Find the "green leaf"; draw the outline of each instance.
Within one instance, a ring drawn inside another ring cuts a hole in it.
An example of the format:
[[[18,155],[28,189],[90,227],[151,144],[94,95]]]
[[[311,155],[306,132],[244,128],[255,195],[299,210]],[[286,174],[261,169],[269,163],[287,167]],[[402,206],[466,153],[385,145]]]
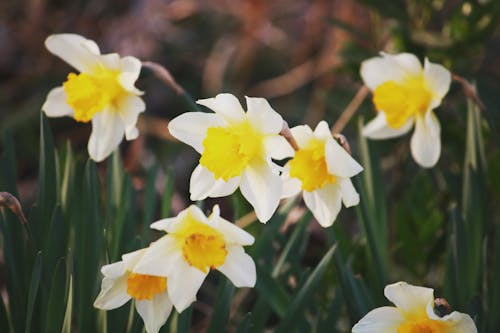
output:
[[[259,291],[259,295],[265,299],[266,301],[281,318],[286,312],[291,300],[291,298],[287,291],[283,288],[283,283],[275,279],[273,279],[267,270],[259,265],[256,265],[257,271],[257,280],[255,288]]]
[[[256,332],[253,330],[252,317],[252,313],[247,313],[241,320],[235,332],[236,333],[247,333]]]
[[[151,230],[149,227],[153,221],[154,215],[156,208],[156,192],[155,185],[157,173],[158,169],[156,165],[147,170],[147,174],[145,188],[143,209],[144,213],[143,223],[142,230],[142,240],[145,247],[150,243],[151,239]]]
[[[45,319],[45,332],[47,333],[60,332],[63,326],[64,312],[67,302],[66,297],[67,293],[66,286],[67,277],[66,268],[66,261],[64,258],[60,258],[57,263],[53,272],[53,275],[51,283],[51,289],[49,295],[47,306],[47,313]]]
[[[65,297],[67,301],[64,317],[63,326],[61,332],[62,333],[71,333],[72,331],[72,323],[73,301],[73,274],[69,274],[69,286],[67,292],[67,296]]]
[[[12,328],[10,327],[10,323],[6,308],[4,303],[2,297],[0,297],[0,332],[13,332]]]
[[[164,218],[170,216],[171,202],[173,193],[174,185],[174,173],[172,168],[168,168],[166,172],[165,179],[164,191],[163,196],[161,210],[161,217]]]
[[[33,268],[28,298],[26,314],[26,325],[25,332],[28,333],[32,332],[32,325],[33,313],[35,306],[35,302],[37,298],[41,275],[42,269],[42,253],[43,252],[39,251],[36,256],[35,263]]]
[[[310,275],[304,284],[287,308],[276,330],[277,333],[291,332],[297,323],[298,319],[302,317],[301,314],[306,306],[312,295],[320,285],[321,280],[332,258],[337,246],[336,244],[333,244]]]
[[[226,279],[221,283],[219,285],[216,298],[216,302],[213,307],[212,317],[208,328],[207,333],[216,333],[226,331],[226,328],[231,308],[231,304],[234,293],[235,288],[231,281]]]

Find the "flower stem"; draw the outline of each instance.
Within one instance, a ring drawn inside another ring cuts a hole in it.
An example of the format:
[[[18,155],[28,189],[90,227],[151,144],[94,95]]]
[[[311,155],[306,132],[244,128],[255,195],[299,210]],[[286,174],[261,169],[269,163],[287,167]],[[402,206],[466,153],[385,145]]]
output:
[[[163,66],[155,62],[149,61],[142,62],[142,66],[151,70],[156,77],[161,81],[168,87],[172,89],[176,94],[184,100],[189,108],[193,111],[199,112],[203,112],[199,107],[194,100],[186,90],[180,85],[177,82],[168,70]]]

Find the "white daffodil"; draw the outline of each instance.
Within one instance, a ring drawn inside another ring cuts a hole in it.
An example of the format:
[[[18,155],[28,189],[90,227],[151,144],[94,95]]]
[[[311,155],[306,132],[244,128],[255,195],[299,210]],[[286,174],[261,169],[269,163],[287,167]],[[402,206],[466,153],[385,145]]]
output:
[[[270,219],[277,207],[282,193],[282,185],[279,175],[279,167],[272,162],[271,158],[282,159],[293,155],[293,150],[286,140],[279,134],[283,125],[283,119],[278,113],[274,111],[266,100],[262,98],[246,97],[248,112],[244,111],[236,97],[230,94],[220,94],[213,98],[198,100],[197,103],[212,109],[216,113],[189,112],[178,116],[169,123],[169,130],[172,135],[181,141],[191,146],[201,154],[199,164],[192,173],[190,184],[190,190],[191,200],[200,200],[210,197],[220,197],[230,195],[239,187],[243,195],[253,207],[259,220],[265,222]]]
[[[109,310],[117,308],[123,305],[131,299],[135,299],[135,307],[144,322],[147,333],[157,333],[166,322],[169,315],[172,309],[172,305],[167,292],[167,279],[164,277],[139,274],[134,272],[134,268],[139,260],[144,254],[146,249],[141,249],[122,256],[122,261],[107,265],[102,267],[101,271],[104,276],[101,287],[100,293],[94,303],[94,307],[104,310]]]
[[[359,196],[349,178],[361,172],[363,168],[333,139],[327,123],[322,120],[313,132],[309,126],[303,125],[292,128],[291,132],[299,147],[294,156],[285,166],[285,170],[282,175],[284,183],[283,197],[290,197],[296,195],[302,191],[305,203],[322,227],[332,226],[340,210],[342,201],[347,208],[359,204]]]
[[[244,252],[243,246],[253,244],[254,240],[253,236],[219,216],[219,206],[214,206],[212,214],[207,218],[198,207],[192,205],[180,213],[177,217],[164,219],[156,222],[150,226],[154,229],[165,231],[169,233],[151,244],[135,268],[136,273],[161,276],[167,276],[168,281],[167,286],[169,297],[179,313],[195,301],[197,292],[202,284],[210,269],[217,269],[229,278],[236,287],[254,287],[256,280],[256,270],[254,260]]]
[[[138,115],[145,110],[145,104],[139,96],[143,94],[134,86],[141,69],[141,62],[136,58],[129,56],[121,58],[115,53],[101,55],[97,43],[75,34],[58,34],[49,36],[44,43],[48,50],[75,68],[80,74],[70,73],[62,86],[52,89],[42,107],[47,116],[52,117],[70,116],[80,122],[87,122],[92,121],[92,131],[88,144],[88,151],[91,158],[98,162],[103,160],[117,148],[124,136],[129,140],[137,139],[138,133],[136,126]]]
[[[441,317],[436,314],[434,310],[434,291],[430,288],[421,287],[410,285],[404,282],[399,282],[386,286],[384,292],[385,296],[397,307],[391,307],[387,306],[374,309],[364,316],[352,329],[352,333],[416,333],[420,332],[424,333],[477,333],[477,329],[472,319],[469,315],[461,313],[455,311]]]
[[[449,90],[451,75],[447,69],[440,65],[432,63],[426,58],[423,69],[417,57],[412,54],[404,53],[393,55],[382,53],[380,57],[371,58],[363,62],[361,66],[361,76],[365,84],[373,92],[373,101],[379,114],[363,128],[362,134],[372,139],[384,139],[400,136],[406,133],[415,125],[415,130],[411,139],[411,152],[415,161],[423,167],[433,167],[437,162],[441,153],[440,130],[440,123],[432,110],[439,106],[443,98]]]

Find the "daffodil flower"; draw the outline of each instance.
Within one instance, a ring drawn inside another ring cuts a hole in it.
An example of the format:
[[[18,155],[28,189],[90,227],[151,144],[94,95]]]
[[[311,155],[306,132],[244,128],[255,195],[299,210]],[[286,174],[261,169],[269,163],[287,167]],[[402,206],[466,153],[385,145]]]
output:
[[[177,311],[181,312],[194,301],[198,290],[211,269],[216,269],[228,277],[236,287],[254,287],[256,280],[256,270],[254,260],[244,252],[243,246],[253,244],[254,240],[253,236],[226,220],[220,217],[218,206],[214,206],[212,214],[207,218],[198,207],[192,205],[175,217],[165,219],[155,222],[150,226],[154,229],[165,231],[169,233],[151,244],[135,268],[136,273],[158,276],[167,276],[168,281],[167,286],[169,296]]]
[[[437,162],[441,153],[440,130],[440,123],[432,110],[439,106],[443,98],[449,90],[451,75],[447,69],[440,65],[432,63],[426,58],[423,69],[416,56],[408,53],[393,55],[382,53],[380,57],[371,58],[363,62],[361,66],[361,76],[365,84],[373,92],[373,101],[378,112],[377,116],[364,127],[362,133],[372,139],[384,139],[400,136],[408,132],[414,124],[415,128],[411,141],[411,152],[415,161],[423,167],[433,167]]]
[[[321,121],[313,132],[309,126],[303,125],[292,128],[291,132],[299,147],[294,156],[286,165],[282,175],[284,183],[283,197],[290,197],[296,195],[302,191],[305,203],[322,227],[332,226],[341,208],[342,201],[347,208],[359,204],[359,196],[354,187],[350,178],[364,170],[333,138],[326,122]]]
[[[293,155],[293,150],[284,137],[279,135],[283,125],[283,119],[278,113],[274,111],[265,99],[246,97],[248,112],[244,111],[236,97],[230,94],[220,94],[213,98],[198,100],[197,103],[212,109],[215,113],[190,112],[182,114],[169,123],[169,130],[172,135],[181,141],[191,146],[201,154],[199,164],[193,172],[190,181],[190,192],[191,200],[202,200],[208,197],[220,197],[230,195],[239,187],[243,195],[253,207],[259,220],[264,223],[270,218],[278,206],[282,192],[282,185],[279,175],[279,167],[273,163],[271,159],[282,159]]]
[[[48,50],[75,68],[79,73],[70,73],[62,86],[52,89],[41,109],[50,117],[72,116],[76,121],[83,122],[92,121],[92,131],[88,144],[88,151],[91,158],[98,162],[103,160],[117,148],[124,136],[129,140],[137,139],[138,133],[136,126],[138,115],[145,110],[145,104],[139,96],[143,94],[134,86],[141,69],[141,62],[136,58],[128,56],[122,58],[115,53],[101,55],[97,43],[75,34],[58,34],[49,36],[44,43]]]
[[[454,311],[441,317],[436,314],[434,310],[434,289],[410,285],[404,282],[399,282],[386,286],[384,292],[385,296],[397,307],[391,307],[387,306],[374,309],[364,316],[352,329],[352,333],[414,333],[418,332],[439,333],[477,333],[477,329],[472,319],[469,315]]]
[[[167,292],[167,281],[166,277],[140,274],[134,272],[134,268],[139,260],[144,254],[146,249],[141,249],[122,256],[122,260],[102,267],[101,271],[104,276],[102,281],[101,290],[97,298],[94,303],[94,307],[104,310],[109,310],[117,308],[123,305],[131,299],[135,299],[135,307],[144,322],[147,333],[157,333],[165,323],[172,309],[172,305]]]

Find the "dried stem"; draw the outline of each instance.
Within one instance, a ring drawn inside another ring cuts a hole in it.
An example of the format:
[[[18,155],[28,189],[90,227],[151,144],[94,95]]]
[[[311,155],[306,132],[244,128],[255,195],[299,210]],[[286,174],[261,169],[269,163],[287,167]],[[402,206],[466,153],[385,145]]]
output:
[[[154,62],[147,61],[142,62],[142,66],[149,69],[153,72],[155,76],[163,82],[169,87],[178,95],[183,95],[185,92],[183,88],[178,84],[170,73],[166,68],[159,64]]]
[[[362,86],[358,91],[351,101],[344,110],[341,115],[336,122],[332,127],[331,131],[334,136],[342,131],[355,113],[359,108],[362,103],[369,93],[368,87]]]
[[[283,126],[281,131],[279,134],[285,138],[290,144],[295,151],[299,151],[299,147],[292,134],[289,127],[287,122],[285,121],[283,121]]]
[[[25,225],[27,224],[27,220],[22,210],[20,203],[16,197],[15,197],[11,194],[7,192],[0,192],[0,207],[6,207],[10,209],[16,216],[21,224]]]
[[[340,134],[333,134],[333,136],[346,151],[350,154],[352,154],[349,143],[347,139],[344,135]]]
[[[486,108],[478,95],[476,87],[464,78],[456,74],[452,74],[452,79],[457,82],[461,84],[465,96],[473,101],[479,108],[482,112],[486,112]]]

